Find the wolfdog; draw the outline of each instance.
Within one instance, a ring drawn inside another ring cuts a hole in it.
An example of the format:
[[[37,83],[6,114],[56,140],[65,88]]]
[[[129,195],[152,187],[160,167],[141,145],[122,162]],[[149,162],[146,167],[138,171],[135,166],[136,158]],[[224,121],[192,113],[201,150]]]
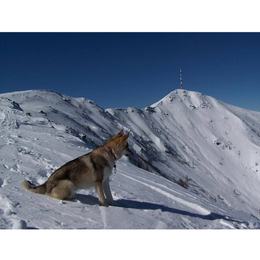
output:
[[[111,139],[106,142],[104,146],[101,146],[89,153],[79,157],[69,162],[62,166],[53,173],[44,184],[37,186],[33,186],[31,182],[25,180],[20,186],[25,189],[32,192],[42,194],[61,200],[70,199],[75,195],[75,190],[94,186],[98,196],[101,206],[107,206],[105,195],[109,205],[114,205],[114,201],[111,192],[109,182],[109,178],[112,172],[116,160],[120,159],[123,155],[129,156],[133,154],[131,150],[129,149],[127,140],[129,136],[129,132],[125,135],[123,135],[123,129]]]

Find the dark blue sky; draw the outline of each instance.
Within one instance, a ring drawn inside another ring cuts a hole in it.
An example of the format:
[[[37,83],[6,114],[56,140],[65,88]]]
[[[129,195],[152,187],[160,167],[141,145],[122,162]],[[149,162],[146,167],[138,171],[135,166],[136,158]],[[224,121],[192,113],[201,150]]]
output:
[[[198,91],[233,105],[253,110],[260,111],[260,33],[0,33],[0,93],[32,89],[49,89],[75,97],[83,97],[91,99],[104,108],[126,107],[131,106],[142,108],[157,101],[180,86],[179,79],[179,68],[183,69],[183,87],[188,90]]]

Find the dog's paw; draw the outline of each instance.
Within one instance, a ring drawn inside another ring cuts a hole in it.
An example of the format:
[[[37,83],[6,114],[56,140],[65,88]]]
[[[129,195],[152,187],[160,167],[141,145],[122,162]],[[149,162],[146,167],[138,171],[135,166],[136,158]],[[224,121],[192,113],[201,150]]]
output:
[[[100,203],[100,206],[107,207],[109,206],[105,203]]]

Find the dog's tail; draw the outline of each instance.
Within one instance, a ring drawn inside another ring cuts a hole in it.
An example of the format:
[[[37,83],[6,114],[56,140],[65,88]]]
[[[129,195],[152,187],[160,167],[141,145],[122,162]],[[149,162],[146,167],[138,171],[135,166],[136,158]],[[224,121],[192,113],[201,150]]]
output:
[[[46,183],[43,184],[38,186],[33,186],[32,183],[27,180],[25,180],[21,185],[22,188],[29,191],[34,193],[45,194],[46,192]]]

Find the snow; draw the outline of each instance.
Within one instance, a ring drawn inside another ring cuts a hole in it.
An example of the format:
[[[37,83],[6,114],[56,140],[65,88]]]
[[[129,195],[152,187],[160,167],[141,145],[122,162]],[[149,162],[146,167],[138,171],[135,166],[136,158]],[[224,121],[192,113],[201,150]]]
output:
[[[260,223],[260,131],[260,113],[234,107],[197,92],[182,90],[176,90],[148,108],[103,109],[94,102],[83,98],[74,98],[50,91],[30,91],[8,93],[0,95],[0,229],[7,229],[260,229]],[[123,158],[117,162],[117,172],[111,177],[111,190],[117,205],[106,208],[100,206],[94,189],[80,190],[74,200],[60,201],[41,195],[28,192],[20,188],[20,184],[27,179],[38,185],[45,182],[52,172],[68,161],[88,152],[102,144],[121,129],[132,132],[129,139],[130,149],[135,152],[132,159]]]

